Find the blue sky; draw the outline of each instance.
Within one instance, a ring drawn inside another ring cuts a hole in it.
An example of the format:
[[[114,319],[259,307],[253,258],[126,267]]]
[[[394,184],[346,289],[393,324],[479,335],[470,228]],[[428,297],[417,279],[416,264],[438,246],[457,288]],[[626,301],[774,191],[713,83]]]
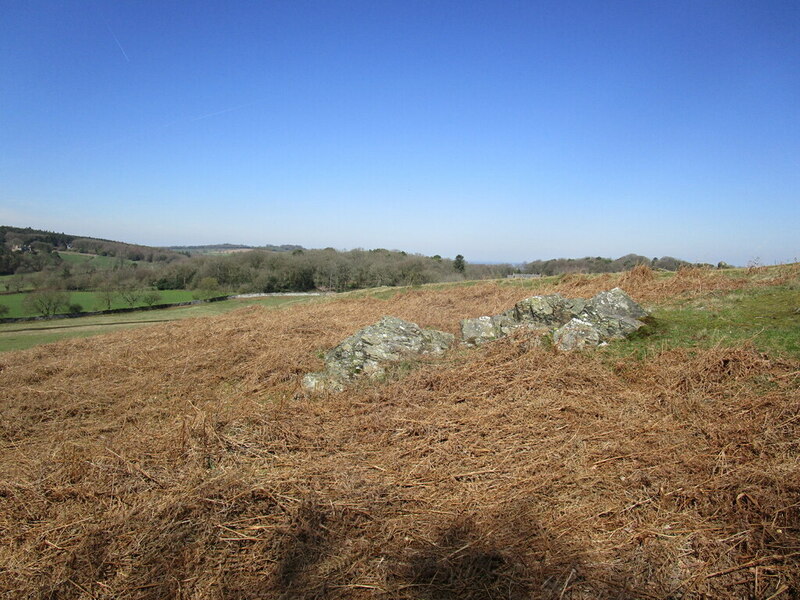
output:
[[[476,262],[637,253],[713,262],[786,262],[800,255],[800,2],[671,0],[512,2],[381,1],[347,2],[3,1],[0,5],[0,222],[154,245],[217,243],[295,243],[310,247],[384,247],[451,257],[459,253]]]

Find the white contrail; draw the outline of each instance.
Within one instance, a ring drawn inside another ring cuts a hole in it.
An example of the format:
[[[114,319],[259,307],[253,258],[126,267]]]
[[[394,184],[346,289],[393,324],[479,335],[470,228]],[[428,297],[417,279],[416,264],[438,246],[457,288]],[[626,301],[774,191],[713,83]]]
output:
[[[114,33],[109,24],[107,22],[107,27],[109,31],[116,43],[123,55],[127,62],[131,62],[128,56],[117,37]]]
[[[168,122],[161,125],[154,125],[149,127],[145,127],[138,132],[123,136],[119,138],[93,146],[87,147],[75,146],[66,156],[70,157],[77,152],[87,150],[92,151],[106,149],[168,129],[176,125],[192,123],[259,104],[263,100],[258,100],[194,117],[182,117]],[[0,170],[8,168],[8,165],[2,165],[0,162]]]
[[[193,122],[213,117],[215,116],[242,109],[253,105],[256,102],[251,102],[244,104],[240,105],[226,109],[206,114],[196,117],[189,119],[190,122]]]

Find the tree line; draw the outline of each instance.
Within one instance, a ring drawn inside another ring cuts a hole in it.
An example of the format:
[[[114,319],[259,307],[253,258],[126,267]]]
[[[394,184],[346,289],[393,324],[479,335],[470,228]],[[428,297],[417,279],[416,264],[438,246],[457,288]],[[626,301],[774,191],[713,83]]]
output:
[[[682,267],[691,266],[697,266],[712,267],[713,265],[703,263],[698,264],[668,256],[651,258],[636,254],[628,254],[616,259],[602,257],[562,258],[546,260],[537,260],[523,264],[520,272],[547,276],[571,273],[604,273],[619,272],[629,270],[638,265],[646,265],[652,268],[672,271],[676,271]],[[723,268],[730,266],[721,261],[716,267]]]
[[[131,306],[145,300],[155,302],[156,296],[150,292],[161,290],[195,290],[199,294],[302,292],[317,290],[340,292],[371,287],[413,285],[474,279],[502,278],[514,273],[553,275],[575,272],[596,273],[624,271],[642,263],[660,269],[675,270],[691,263],[671,257],[650,258],[632,253],[615,259],[601,257],[565,258],[532,261],[521,265],[469,263],[460,253],[454,259],[382,249],[338,251],[332,248],[310,250],[297,246],[285,246],[221,254],[196,254],[28,229],[0,227],[0,274],[17,273],[2,280],[6,293],[27,289],[57,291],[95,291],[106,297],[110,307],[112,294],[122,295]],[[68,250],[116,258],[101,265],[95,261],[65,262],[58,251]]]
[[[330,248],[322,250],[296,249],[290,252],[278,252],[259,250],[219,255],[196,255],[167,262],[139,262],[115,261],[108,268],[101,268],[93,261],[75,263],[53,260],[45,263],[43,268],[33,273],[18,272],[14,277],[4,279],[5,291],[12,292],[30,288],[68,291],[149,289],[164,290],[182,289],[242,293],[298,292],[316,290],[340,292],[370,287],[410,285],[471,279],[501,278],[517,270],[511,265],[485,265],[468,263],[461,254],[453,259],[383,249],[339,251]],[[58,254],[42,249],[29,252],[33,256]]]

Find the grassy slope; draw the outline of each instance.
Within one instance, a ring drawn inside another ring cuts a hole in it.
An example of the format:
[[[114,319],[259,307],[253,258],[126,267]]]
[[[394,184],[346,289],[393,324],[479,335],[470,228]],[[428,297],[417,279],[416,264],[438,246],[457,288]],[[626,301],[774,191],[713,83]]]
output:
[[[800,290],[795,286],[779,285],[731,292],[711,292],[692,299],[658,306],[653,312],[651,323],[626,342],[615,344],[611,350],[616,353],[633,353],[640,356],[669,348],[681,347],[687,348],[737,345],[745,341],[751,341],[756,348],[774,355],[800,357]]]
[[[760,349],[800,356],[800,287],[790,281],[775,286],[714,290],[694,293],[692,298],[678,298],[655,307],[653,322],[625,344],[615,344],[610,350],[611,354],[634,353],[640,354],[669,347],[708,347],[718,344],[731,344],[750,339]],[[296,302],[297,298],[276,297],[249,301],[232,301],[201,306],[148,312],[131,315],[112,315],[59,322],[0,325],[0,352],[25,348],[70,337],[96,335],[117,326],[132,327],[147,323],[218,314],[249,304],[277,305]],[[409,290],[443,291],[480,285],[480,282],[459,282],[410,288],[381,288],[350,293],[346,297],[388,300]],[[559,283],[565,277],[548,277],[534,280],[500,280],[493,285],[530,294]],[[161,291],[162,302],[179,302],[192,299],[191,292],[182,290]],[[73,292],[70,299],[88,308],[97,303],[96,293],[88,292]],[[8,316],[23,316],[19,305],[24,294],[0,296],[0,301],[13,298],[8,304],[14,307]],[[742,277],[743,270],[731,270],[714,274],[721,279]],[[677,275],[670,273],[659,273],[656,280],[668,285]],[[607,281],[603,275],[582,276],[579,281]],[[117,299],[112,307],[120,308],[128,306]],[[758,282],[758,272],[751,277]],[[586,295],[577,290],[574,295]]]
[[[532,288],[497,283],[416,289],[301,304],[276,311],[256,308],[50,345],[0,356],[0,427],[5,451],[0,457],[0,592],[14,598],[329,598],[478,599],[791,598],[800,593],[800,386],[794,314],[798,268],[726,274],[691,271],[675,277],[570,277],[537,285],[538,291],[585,297],[618,284],[658,313],[650,334],[597,351],[565,355],[516,337],[393,372],[383,382],[359,385],[345,393],[312,398],[300,392],[298,379],[321,366],[320,352],[386,313],[455,332],[460,318],[497,313],[529,294]],[[697,322],[707,327],[707,335],[690,336]],[[762,333],[750,321],[769,322]]]
[[[733,269],[711,273],[723,283],[721,289],[695,290],[689,295],[682,294],[653,305],[653,316],[648,325],[629,340],[613,344],[607,351],[613,355],[643,355],[668,348],[683,347],[697,347],[706,348],[718,345],[735,345],[744,341],[752,341],[758,349],[770,352],[800,357],[800,283],[793,277],[770,284],[773,277],[781,278],[779,269],[754,271],[749,274],[744,269]],[[576,277],[548,277],[531,280],[501,280],[494,283],[498,286],[521,290],[531,295],[546,291],[559,283],[603,281],[610,285],[625,285],[618,276],[613,278],[601,275],[584,275]],[[409,288],[381,288],[354,292],[352,297],[371,297],[388,300]],[[480,285],[480,281],[448,284],[434,284],[413,289],[446,290],[466,286]],[[676,281],[677,273],[655,273],[653,284],[661,284],[666,288]],[[727,278],[758,284],[740,289],[736,283],[732,286],[724,284]],[[572,294],[576,296],[588,296],[579,287]]]
[[[13,278],[21,276],[15,275],[0,275],[0,292],[4,292],[0,296],[0,301],[1,303],[6,292],[5,284]],[[22,291],[34,289],[32,284],[30,281],[30,275],[22,275],[24,283],[20,289]]]
[[[131,313],[83,317],[71,319],[4,324],[0,325],[0,352],[25,349],[38,345],[76,337],[88,337],[103,334],[121,328],[128,329],[163,322],[218,315],[247,306],[255,305],[268,307],[288,305],[309,300],[313,297],[283,297],[275,297],[232,300],[200,305]]]

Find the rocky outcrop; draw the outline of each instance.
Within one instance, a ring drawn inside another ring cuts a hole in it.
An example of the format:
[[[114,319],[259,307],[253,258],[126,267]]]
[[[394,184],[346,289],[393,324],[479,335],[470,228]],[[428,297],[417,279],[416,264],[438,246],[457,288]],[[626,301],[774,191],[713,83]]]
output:
[[[565,298],[559,294],[536,296],[521,300],[512,308],[498,315],[466,319],[460,323],[464,343],[474,346],[509,335],[512,331],[523,329],[542,335],[552,333],[555,346],[564,351],[597,346],[613,339],[625,337],[643,325],[641,321],[648,313],[619,288],[597,294],[589,300]],[[354,334],[326,353],[324,371],[307,374],[302,381],[303,388],[310,391],[341,391],[349,384],[362,377],[375,378],[384,375],[386,364],[416,356],[443,354],[452,344],[455,338],[452,334],[430,329],[422,329],[417,324],[388,316]]]
[[[476,345],[506,336],[512,331],[521,328],[544,333],[552,332],[554,344],[561,350],[568,351],[584,347],[596,346],[609,340],[625,337],[643,325],[640,319],[649,314],[618,287],[598,294],[589,300],[565,298],[559,294],[536,296],[519,301],[513,308],[498,315],[466,319],[461,322],[462,340],[469,345]]]
[[[349,383],[361,377],[378,377],[385,373],[384,365],[388,362],[398,361],[416,355],[436,355],[444,352],[453,344],[454,335],[431,329],[422,329],[417,324],[388,316],[347,338],[325,355],[326,370],[320,372],[307,374],[303,379],[302,386],[309,391],[320,391],[325,390],[340,391]]]

